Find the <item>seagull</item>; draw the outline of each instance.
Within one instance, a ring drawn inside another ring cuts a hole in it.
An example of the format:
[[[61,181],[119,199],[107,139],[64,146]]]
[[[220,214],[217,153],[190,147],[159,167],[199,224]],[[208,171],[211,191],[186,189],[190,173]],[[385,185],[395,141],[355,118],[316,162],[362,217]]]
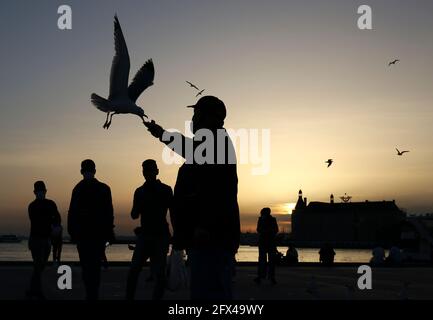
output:
[[[400,60],[398,59],[396,59],[388,63],[388,66],[394,65],[398,62],[400,62]]]
[[[134,114],[140,117],[145,124],[144,116],[147,118],[142,108],[136,105],[136,101],[144,90],[153,85],[155,72],[153,62],[150,58],[139,70],[128,87],[128,82],[130,67],[130,61],[127,47],[117,15],[114,16],[114,22],[115,54],[112,63],[110,77],[110,86],[108,99],[103,98],[94,93],[91,96],[91,103],[98,109],[108,114],[105,122],[103,128],[107,129],[111,126],[112,117],[116,114]]]
[[[405,153],[409,153],[411,151],[399,151],[398,147],[397,149],[396,147],[397,155],[400,156],[401,156]]]
[[[197,90],[198,92],[200,90],[197,86],[188,81],[185,82],[188,83],[190,86],[191,87]]]
[[[329,159],[326,161],[324,162],[328,164],[327,168],[328,166],[328,168],[333,164],[334,160],[333,159]]]
[[[201,96],[205,90],[204,88],[203,90],[199,91],[196,95],[197,98],[200,94]]]

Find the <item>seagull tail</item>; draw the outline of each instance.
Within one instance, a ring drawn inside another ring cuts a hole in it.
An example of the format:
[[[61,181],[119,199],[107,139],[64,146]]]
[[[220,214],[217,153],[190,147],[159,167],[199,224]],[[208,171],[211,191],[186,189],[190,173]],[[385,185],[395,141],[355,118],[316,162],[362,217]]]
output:
[[[96,94],[94,92],[91,96],[91,101],[93,105],[101,111],[106,112],[112,111],[110,109],[110,104],[108,100],[99,96],[99,95]]]

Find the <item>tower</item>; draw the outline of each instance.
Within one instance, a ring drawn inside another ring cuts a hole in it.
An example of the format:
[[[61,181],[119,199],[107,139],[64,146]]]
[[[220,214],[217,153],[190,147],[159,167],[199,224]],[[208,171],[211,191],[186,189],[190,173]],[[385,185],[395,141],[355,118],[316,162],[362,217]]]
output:
[[[302,190],[299,190],[297,204],[296,202],[295,210],[301,210],[305,208],[306,208],[307,203],[306,202],[306,198],[304,201],[303,197],[303,193]]]

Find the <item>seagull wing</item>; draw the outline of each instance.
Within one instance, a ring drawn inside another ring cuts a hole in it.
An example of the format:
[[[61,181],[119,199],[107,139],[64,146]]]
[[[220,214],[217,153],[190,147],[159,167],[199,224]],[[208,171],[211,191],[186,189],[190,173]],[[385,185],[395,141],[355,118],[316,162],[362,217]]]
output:
[[[155,77],[155,72],[153,62],[150,58],[139,70],[136,74],[134,78],[128,88],[128,94],[130,99],[135,102],[144,90],[153,85],[154,75]]]
[[[109,101],[117,98],[127,97],[128,93],[127,91],[130,66],[130,62],[128,50],[118,18],[115,15],[114,28],[115,54],[112,63],[110,78],[110,84]]]
[[[188,81],[186,81],[191,87],[197,89],[195,90],[199,90],[199,88],[192,83]]]
[[[409,153],[411,151],[403,151],[400,153],[404,154],[405,153]]]
[[[400,152],[398,148],[396,148],[396,150],[398,153],[399,155],[400,153]]]

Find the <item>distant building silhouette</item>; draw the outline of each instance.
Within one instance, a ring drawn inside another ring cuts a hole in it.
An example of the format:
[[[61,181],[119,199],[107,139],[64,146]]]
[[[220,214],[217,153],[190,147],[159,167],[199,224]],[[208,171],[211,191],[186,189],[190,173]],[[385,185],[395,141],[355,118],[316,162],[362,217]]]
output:
[[[295,241],[346,242],[368,242],[373,243],[380,242],[389,243],[399,240],[400,236],[400,227],[405,218],[405,213],[396,206],[395,201],[357,202],[335,203],[333,194],[331,195],[329,203],[321,202],[313,202],[307,203],[307,198],[303,198],[302,190],[300,190],[297,203],[292,215],[292,236]]]

